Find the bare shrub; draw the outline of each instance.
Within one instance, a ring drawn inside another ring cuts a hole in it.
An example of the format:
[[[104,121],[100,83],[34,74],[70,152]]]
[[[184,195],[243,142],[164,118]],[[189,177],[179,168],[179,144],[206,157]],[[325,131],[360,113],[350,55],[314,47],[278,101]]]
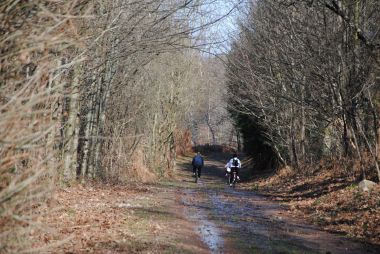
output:
[[[190,152],[192,152],[192,145],[191,134],[189,130],[178,129],[178,127],[175,132],[175,148],[176,153],[178,156],[182,156],[187,154]]]
[[[64,88],[62,76],[65,67],[60,60],[62,49],[75,46],[72,36],[73,25],[69,22],[75,15],[75,1],[69,1],[64,4],[51,1],[1,1],[0,6],[0,23],[1,27],[0,40],[1,53],[0,64],[0,203],[0,252],[10,252],[14,253],[31,248],[31,243],[28,238],[31,230],[38,225],[34,222],[40,214],[36,214],[34,208],[45,205],[46,200],[54,187],[54,182],[60,167],[58,149],[60,103],[62,99]]]

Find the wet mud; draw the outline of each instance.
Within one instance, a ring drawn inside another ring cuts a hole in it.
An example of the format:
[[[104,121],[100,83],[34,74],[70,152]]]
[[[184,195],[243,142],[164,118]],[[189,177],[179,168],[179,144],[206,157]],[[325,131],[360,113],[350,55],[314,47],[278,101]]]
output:
[[[201,206],[195,204],[200,201],[198,200],[195,202],[194,196],[200,196],[193,191],[188,189],[184,191],[183,199],[183,204],[187,206],[186,213],[186,217],[192,221],[193,221],[195,226],[196,230],[205,244],[207,245],[211,253],[223,253],[223,249],[224,247],[220,229],[213,221],[209,219],[209,215],[207,211],[210,207]]]
[[[193,222],[196,230],[210,250],[210,253],[339,253],[380,253],[380,246],[368,245],[339,235],[326,232],[321,230],[316,227],[290,217],[287,212],[286,208],[254,192],[239,190],[239,185],[234,189],[226,185],[223,169],[223,160],[219,157],[211,157],[206,160],[206,166],[203,171],[203,175],[200,182],[189,188],[182,189],[182,202],[185,207],[186,217]],[[184,167],[185,175],[191,178],[189,167]]]

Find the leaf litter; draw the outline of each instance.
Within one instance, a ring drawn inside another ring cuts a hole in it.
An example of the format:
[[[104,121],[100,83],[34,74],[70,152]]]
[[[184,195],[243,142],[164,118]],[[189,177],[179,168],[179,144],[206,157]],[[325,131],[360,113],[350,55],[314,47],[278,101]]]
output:
[[[280,202],[289,208],[289,214],[294,217],[303,218],[309,222],[317,225],[330,232],[341,233],[360,241],[380,245],[380,186],[378,185],[369,192],[361,192],[358,187],[356,179],[345,171],[330,167],[326,167],[310,172],[309,168],[299,172],[292,171],[288,168],[284,168],[275,174],[268,177],[258,177],[252,182],[246,185],[245,188],[254,189],[264,194],[272,199]]]
[[[99,184],[80,185],[58,189],[54,194],[54,199],[48,209],[53,211],[40,218],[40,222],[48,226],[50,230],[36,230],[30,233],[34,240],[33,247],[37,250],[42,249],[47,253],[166,253],[204,253],[202,244],[195,244],[197,239],[192,233],[192,228],[188,221],[181,217],[180,212],[174,212],[176,203],[176,191],[163,189],[157,185],[146,185],[142,186],[135,184],[131,186],[118,186]],[[182,238],[189,235],[192,242]],[[43,214],[47,211],[39,211]]]

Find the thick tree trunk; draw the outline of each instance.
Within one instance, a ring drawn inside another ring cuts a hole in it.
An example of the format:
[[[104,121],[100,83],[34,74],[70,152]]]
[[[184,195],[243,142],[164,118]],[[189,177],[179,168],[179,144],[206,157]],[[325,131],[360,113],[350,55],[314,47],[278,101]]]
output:
[[[78,99],[79,93],[80,65],[77,65],[73,71],[72,83],[68,87],[69,91],[68,95],[70,96],[67,100],[68,105],[66,109],[67,119],[65,126],[65,146],[63,151],[64,167],[64,179],[69,182],[75,179],[76,172],[77,158],[77,150],[79,134],[78,122],[79,108]]]
[[[81,159],[78,164],[77,174],[77,178],[81,178],[83,179],[88,175],[89,153],[89,152],[92,142],[91,132],[94,119],[94,112],[95,110],[93,108],[95,103],[94,100],[94,95],[91,95],[89,99],[86,103],[87,110],[86,115],[84,119],[82,119],[81,128],[82,128],[81,133],[83,133],[81,139],[80,138],[81,147],[78,147],[80,150],[79,154]]]
[[[79,114],[78,105],[79,72],[79,65],[74,68],[69,75],[70,81],[64,85],[64,94],[62,110],[61,131],[61,146],[62,150],[63,170],[63,180],[66,182],[71,182],[75,177],[75,166],[77,162],[77,152],[76,154],[78,143],[78,112]]]
[[[87,169],[85,173],[86,176],[89,177],[95,178],[96,171],[95,158],[95,153],[97,142],[99,142],[99,128],[100,108],[101,94],[102,92],[103,78],[99,77],[96,83],[96,92],[93,103],[92,107],[94,111],[93,114],[91,127],[89,131],[89,140],[90,138],[89,147],[87,153]]]

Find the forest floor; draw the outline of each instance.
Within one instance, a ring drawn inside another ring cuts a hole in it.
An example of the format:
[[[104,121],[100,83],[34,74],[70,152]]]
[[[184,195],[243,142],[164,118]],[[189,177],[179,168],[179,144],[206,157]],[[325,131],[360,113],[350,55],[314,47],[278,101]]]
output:
[[[327,163],[324,165],[318,165],[315,167],[303,168],[297,171],[285,168],[275,174],[269,175],[261,175],[255,177],[243,185],[242,188],[259,192],[271,200],[280,202],[288,208],[290,213],[293,217],[302,218],[309,223],[317,225],[324,230],[335,233],[339,233],[347,235],[357,240],[374,244],[380,245],[380,185],[375,186],[370,192],[363,192],[359,190],[356,178],[348,173],[343,167],[340,167],[333,163]]]
[[[303,216],[298,216],[289,204],[276,201],[252,191],[252,183],[239,183],[235,189],[226,185],[223,166],[227,158],[219,153],[206,157],[206,165],[200,181],[196,184],[192,176],[189,157],[184,157],[179,160],[175,179],[168,180],[153,184],[118,186],[95,184],[80,185],[56,190],[55,201],[50,204],[48,216],[41,216],[40,224],[49,225],[49,231],[43,234],[38,230],[32,233],[36,248],[49,244],[51,249],[41,249],[40,252],[63,253],[264,253],[379,253],[380,246],[356,241],[341,235],[330,233],[310,224]]]

